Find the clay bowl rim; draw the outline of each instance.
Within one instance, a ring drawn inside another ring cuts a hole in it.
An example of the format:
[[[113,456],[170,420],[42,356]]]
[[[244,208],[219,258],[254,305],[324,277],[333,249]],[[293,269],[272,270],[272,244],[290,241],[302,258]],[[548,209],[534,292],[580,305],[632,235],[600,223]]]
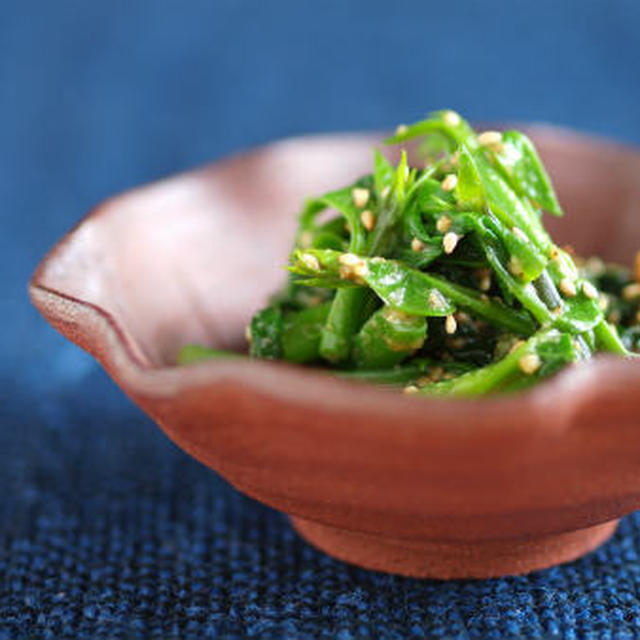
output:
[[[36,303],[42,297],[59,301],[63,307],[76,306],[98,319],[114,352],[109,354],[92,354],[111,374],[114,369],[133,391],[148,396],[165,396],[181,389],[212,384],[224,379],[237,378],[247,387],[300,403],[313,405],[318,393],[309,393],[313,386],[320,385],[336,395],[332,399],[340,410],[353,410],[352,393],[366,394],[366,400],[376,402],[376,409],[397,417],[399,411],[412,415],[421,414],[425,428],[438,428],[420,409],[437,407],[453,413],[477,417],[478,412],[496,415],[524,405],[534,409],[579,388],[584,390],[583,394],[572,393],[573,402],[563,401],[563,409],[545,423],[553,430],[559,429],[588,397],[604,393],[616,384],[602,384],[602,380],[636,380],[640,389],[640,367],[616,357],[600,354],[593,360],[566,371],[528,391],[511,396],[473,399],[455,399],[406,396],[392,390],[366,383],[338,379],[320,369],[281,362],[252,361],[248,359],[203,361],[182,368],[174,365],[155,366],[146,361],[109,311],[92,303],[43,284],[42,274],[60,255],[78,230],[89,220],[108,213],[120,198],[171,178],[192,173],[192,169],[146,183],[110,197],[90,210],[47,252],[36,268],[28,284],[30,296]],[[496,124],[490,128],[503,129],[511,126],[532,132],[599,146],[610,151],[640,157],[640,149],[628,144],[554,125],[535,123]],[[305,140],[358,138],[362,136],[383,138],[386,134],[374,131],[311,134],[282,139],[235,153],[194,169],[199,172],[265,150]],[[263,384],[267,374],[278,380],[276,384]],[[496,423],[492,427],[499,428],[503,425]],[[510,430],[519,428],[511,424]]]

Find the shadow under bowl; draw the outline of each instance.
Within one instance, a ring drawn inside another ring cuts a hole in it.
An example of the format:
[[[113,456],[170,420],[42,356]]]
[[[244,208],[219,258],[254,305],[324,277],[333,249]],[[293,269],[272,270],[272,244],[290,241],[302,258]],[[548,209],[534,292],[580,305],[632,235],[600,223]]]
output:
[[[347,183],[370,169],[372,147],[381,141],[379,134],[354,134],[300,138],[281,142],[117,196],[99,206],[57,244],[36,270],[29,287],[33,302],[55,328],[95,356],[124,391],[185,451],[217,471],[243,492],[292,516],[294,526],[309,542],[339,558],[370,568],[413,576],[484,577],[526,572],[578,557],[604,541],[614,531],[617,518],[640,506],[640,365],[606,356],[566,371],[532,391],[513,396],[466,400],[415,398],[384,389],[338,379],[311,368],[242,359],[214,360],[187,367],[174,366],[180,346],[194,341],[224,349],[242,348],[244,329],[252,315],[284,280],[284,267],[301,203],[306,196]],[[627,263],[640,246],[640,153],[609,142],[547,126],[529,126],[529,131],[550,171],[567,215],[547,222],[558,243],[569,242],[579,253]]]

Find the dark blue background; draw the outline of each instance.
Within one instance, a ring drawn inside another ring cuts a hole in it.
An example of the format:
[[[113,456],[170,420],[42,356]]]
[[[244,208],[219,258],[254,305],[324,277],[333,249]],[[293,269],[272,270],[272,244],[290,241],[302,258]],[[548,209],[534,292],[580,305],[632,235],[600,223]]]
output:
[[[295,537],[281,516],[246,499],[174,447],[120,393],[90,358],[55,334],[28,304],[25,291],[27,278],[44,251],[90,207],[114,192],[269,140],[308,132],[390,127],[438,107],[455,107],[474,120],[546,120],[640,143],[640,4],[636,0],[472,2],[213,0],[1,1],[0,8],[0,299],[2,306],[0,341],[0,637],[89,638],[267,636],[311,637],[594,638],[640,638],[640,518],[626,518],[614,540],[595,554],[573,564],[524,577],[481,582],[412,581],[353,569],[315,552]]]

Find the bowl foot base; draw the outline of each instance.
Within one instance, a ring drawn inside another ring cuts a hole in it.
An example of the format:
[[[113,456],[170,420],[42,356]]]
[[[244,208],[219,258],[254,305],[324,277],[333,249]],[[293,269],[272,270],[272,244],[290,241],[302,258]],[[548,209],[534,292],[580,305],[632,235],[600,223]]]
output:
[[[503,540],[471,542],[396,539],[335,528],[298,517],[291,517],[293,526],[302,537],[314,546],[336,558],[365,568],[413,577],[445,579],[468,578],[483,578],[521,574],[573,560],[595,549],[613,534],[617,525],[617,520],[570,532],[535,537],[524,540]]]

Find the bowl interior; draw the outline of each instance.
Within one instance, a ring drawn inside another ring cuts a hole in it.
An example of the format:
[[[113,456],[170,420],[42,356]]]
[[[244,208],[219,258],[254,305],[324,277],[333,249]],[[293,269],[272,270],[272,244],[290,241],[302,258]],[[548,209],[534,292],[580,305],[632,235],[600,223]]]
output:
[[[381,136],[366,134],[302,138],[275,144],[216,165],[141,188],[107,201],[54,250],[57,260],[46,260],[38,277],[41,285],[91,303],[107,311],[115,320],[145,366],[158,367],[173,364],[179,347],[189,341],[229,349],[243,348],[245,327],[253,312],[262,305],[285,278],[284,266],[296,224],[296,214],[306,196],[340,186],[370,170],[373,146],[380,144]],[[546,219],[558,243],[569,243],[580,253],[628,263],[640,245],[640,158],[629,150],[549,127],[528,128],[550,172],[567,216]]]

